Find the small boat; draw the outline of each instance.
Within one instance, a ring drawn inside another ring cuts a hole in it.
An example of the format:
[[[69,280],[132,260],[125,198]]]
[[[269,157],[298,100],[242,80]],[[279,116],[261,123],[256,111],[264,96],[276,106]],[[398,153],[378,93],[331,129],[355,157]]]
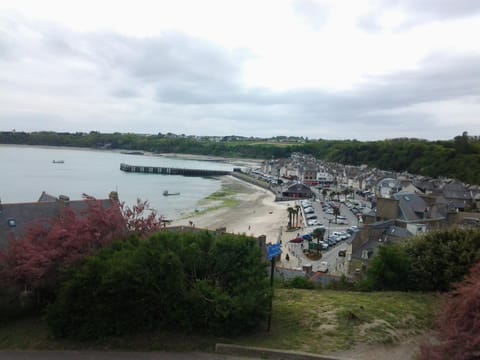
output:
[[[180,195],[180,192],[171,193],[167,191],[169,190],[165,190],[163,193],[164,196],[176,195]]]
[[[53,160],[52,163],[57,164],[63,164],[64,162],[64,160]]]

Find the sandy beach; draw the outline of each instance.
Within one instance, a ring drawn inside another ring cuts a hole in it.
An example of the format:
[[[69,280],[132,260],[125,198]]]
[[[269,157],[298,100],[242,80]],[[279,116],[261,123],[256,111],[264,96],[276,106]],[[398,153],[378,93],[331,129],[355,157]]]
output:
[[[225,226],[228,233],[243,234],[255,236],[266,235],[267,239],[267,243],[276,243],[281,237],[286,228],[288,220],[288,216],[287,207],[293,204],[288,202],[275,202],[275,198],[274,194],[267,190],[240,180],[231,176],[226,176],[221,178],[223,189],[234,194],[228,196],[239,201],[235,206],[209,210],[174,221],[173,226],[182,225],[189,226],[191,220],[195,227],[214,230]],[[212,203],[212,208],[217,204]]]

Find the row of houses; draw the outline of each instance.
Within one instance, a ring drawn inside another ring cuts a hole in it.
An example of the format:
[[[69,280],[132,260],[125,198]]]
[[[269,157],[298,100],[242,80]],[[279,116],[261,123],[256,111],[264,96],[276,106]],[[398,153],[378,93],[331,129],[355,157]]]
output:
[[[310,155],[294,153],[290,158],[264,161],[261,172],[273,178],[292,180],[307,186],[313,186],[326,187],[333,186],[337,189],[351,189],[369,191],[372,195],[371,199],[390,198],[400,191],[414,193],[426,198],[429,204],[446,207],[448,211],[467,211],[480,209],[480,186],[465,184],[457,180],[444,178],[431,178],[410,174],[406,172],[398,173],[369,168],[365,166],[352,166],[330,163],[316,159]]]
[[[316,160],[313,156],[302,154],[294,154],[288,159],[265,161],[261,170],[265,173],[287,179],[295,179],[298,183],[289,187],[283,194],[295,197],[314,196],[306,190],[312,186],[323,188],[329,187],[339,193],[343,190],[348,189],[359,194],[362,201],[369,204],[361,215],[363,222],[360,232],[355,233],[348,243],[347,256],[343,259],[346,273],[351,274],[364,270],[370,260],[375,254],[379,245],[405,241],[417,235],[452,227],[480,227],[480,186],[465,184],[455,179],[439,178],[432,178],[406,173],[398,173],[369,168],[365,166],[348,166]]]

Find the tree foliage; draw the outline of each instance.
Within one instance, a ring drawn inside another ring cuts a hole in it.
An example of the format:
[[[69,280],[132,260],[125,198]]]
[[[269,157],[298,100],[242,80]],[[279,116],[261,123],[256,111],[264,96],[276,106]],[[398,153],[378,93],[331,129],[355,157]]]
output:
[[[411,260],[411,265],[409,279],[411,289],[425,291],[449,291],[452,285],[460,281],[468,272],[473,265],[480,260],[480,231],[474,230],[451,229],[443,231],[433,232],[417,238],[416,240],[409,243],[406,248],[406,252]]]
[[[219,237],[207,232],[183,233],[161,232],[144,241],[132,240],[128,242],[118,243],[90,258],[74,272],[61,289],[56,301],[48,309],[48,322],[56,336],[81,339],[89,339],[133,332],[160,329],[187,331],[199,330],[224,335],[241,333],[258,325],[267,315],[270,293],[266,265],[262,260],[259,247],[255,239],[244,236],[224,235]]]
[[[480,230],[473,230],[452,229],[434,232],[410,240],[405,244],[397,244],[381,246],[378,252],[372,260],[367,271],[367,285],[371,288],[378,290],[402,290],[425,291],[436,291],[445,292],[450,290],[454,284],[462,280],[472,266],[480,260]]]
[[[323,241],[325,233],[325,231],[326,231],[324,227],[316,227],[312,233],[312,235],[316,240],[317,238],[317,254],[319,253],[320,249],[320,241]]]
[[[22,132],[0,132],[0,144],[20,144],[89,147],[103,147],[107,145],[112,149],[145,150],[143,151],[215,155],[220,156],[269,159],[274,158],[287,158],[294,152],[303,152],[324,160],[351,165],[366,165],[385,170],[402,171],[434,177],[444,176],[458,179],[469,184],[480,184],[480,140],[478,136],[472,138],[465,133],[448,141],[430,141],[419,139],[402,138],[379,141],[363,142],[355,140],[311,140],[307,142],[287,145],[254,141],[216,141],[164,135],[160,134],[151,136],[118,133],[110,134],[102,134],[97,132],[83,133],[65,133],[43,132],[28,133]]]
[[[410,260],[404,248],[399,245],[387,245],[385,246],[380,246],[378,253],[373,259],[368,267],[367,280],[368,286],[374,290],[399,290],[401,291],[409,289],[408,276],[410,269]]]
[[[423,345],[421,352],[420,359],[431,360],[456,359],[459,360],[476,359],[480,358],[480,263],[477,263],[471,270],[465,280],[458,284],[455,290],[444,296],[444,304],[442,309],[439,313],[438,322],[439,337],[440,343],[435,345]]]
[[[108,208],[103,207],[102,203],[91,197],[85,196],[87,207],[78,214],[69,207],[65,207],[61,212],[58,217],[37,222],[28,227],[25,235],[17,240],[10,241],[6,249],[0,251],[0,283],[4,286],[14,287],[23,290],[35,290],[41,288],[51,288],[57,284],[59,276],[63,271],[116,240],[125,239],[129,234],[134,233],[143,236],[161,228],[161,218],[157,216],[155,212],[149,210],[148,202],[139,201],[132,208],[115,202]]]

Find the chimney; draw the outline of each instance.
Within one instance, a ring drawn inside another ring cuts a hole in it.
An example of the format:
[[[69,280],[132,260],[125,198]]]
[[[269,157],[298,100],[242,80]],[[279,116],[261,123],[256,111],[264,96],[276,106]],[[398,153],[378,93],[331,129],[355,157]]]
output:
[[[112,201],[118,202],[119,201],[118,192],[116,191],[111,191],[109,195],[109,199]]]
[[[58,200],[58,202],[64,204],[66,206],[68,206],[70,201],[69,197],[65,195],[59,195]]]

